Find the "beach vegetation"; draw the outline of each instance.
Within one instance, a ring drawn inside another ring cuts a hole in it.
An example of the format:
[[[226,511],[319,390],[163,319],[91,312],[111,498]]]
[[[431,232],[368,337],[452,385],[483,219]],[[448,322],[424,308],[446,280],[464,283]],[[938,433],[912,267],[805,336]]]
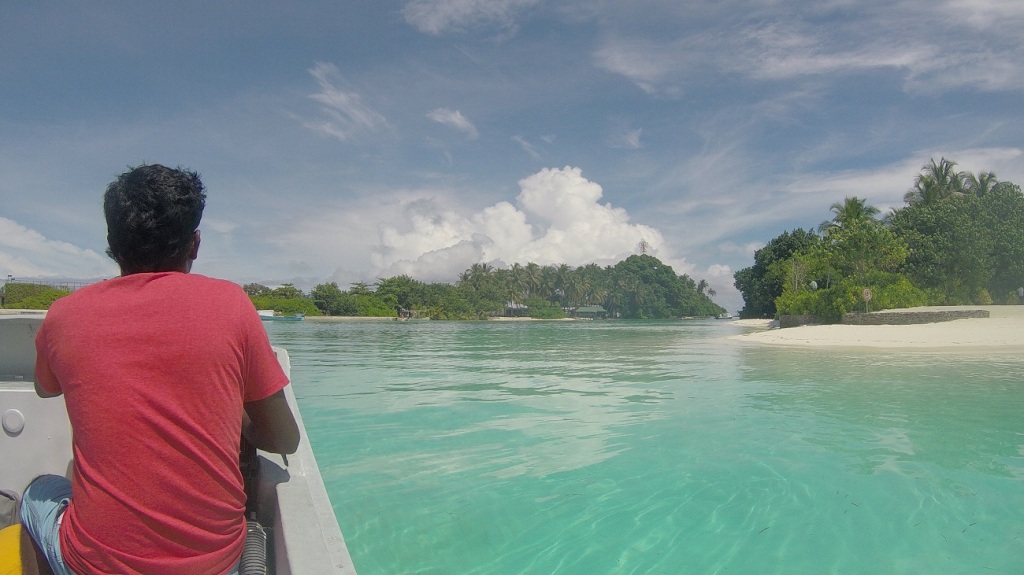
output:
[[[990,255],[993,250],[993,238],[980,215],[981,198],[964,195],[950,197],[944,201],[912,204],[893,213],[891,219],[893,231],[906,241],[910,252],[903,268],[915,284],[932,294],[932,303],[936,305],[949,305],[979,303],[977,297],[988,285],[994,271]]]
[[[276,288],[270,288],[261,284],[251,283],[242,286],[256,308],[262,310],[273,310],[282,315],[302,314],[312,316],[322,315],[320,311],[311,299],[299,289],[292,284],[286,283]]]
[[[45,284],[22,282],[9,282],[4,285],[2,292],[2,307],[10,309],[28,309],[43,310],[48,309],[53,302],[71,293],[71,290]]]
[[[566,317],[564,310],[559,306],[552,303],[538,296],[534,296],[529,298],[524,302],[527,308],[529,317],[536,319],[562,319]]]
[[[305,297],[291,298],[285,298],[270,296],[250,296],[250,299],[256,308],[262,310],[273,310],[282,315],[286,315],[303,314],[311,316],[321,315],[320,310],[314,305],[312,301]]]
[[[602,267],[595,264],[573,267],[566,264],[542,266],[532,262],[504,268],[484,263],[474,264],[460,275],[455,283],[425,283],[405,275],[380,279],[372,286],[362,283],[353,284],[348,290],[343,290],[335,283],[320,284],[312,289],[307,299],[324,314],[339,316],[395,316],[404,310],[416,317],[453,320],[484,319],[509,315],[545,319],[558,319],[572,316],[575,309],[586,306],[603,306],[610,317],[644,319],[677,318],[691,316],[709,317],[724,313],[725,309],[712,302],[714,291],[705,281],[697,282],[685,275],[679,275],[653,255],[633,255],[613,266]]]
[[[741,318],[771,318],[777,316],[776,299],[782,295],[788,275],[787,269],[782,262],[787,262],[795,255],[808,249],[820,242],[820,237],[814,231],[798,228],[792,231],[787,231],[769,241],[766,245],[755,252],[753,266],[739,270],[734,275],[734,285],[740,292],[744,300],[744,306],[740,313]],[[832,277],[825,273],[824,277],[828,278]]]
[[[906,204],[878,219],[879,210],[860,198],[849,197],[830,206],[834,217],[818,226],[819,237],[800,229],[780,235],[755,253],[754,266],[737,271],[733,278],[746,303],[740,317],[765,317],[785,314],[814,315],[822,322],[839,321],[845,312],[931,305],[1019,303],[1024,282],[1024,196],[1017,184],[1000,181],[993,172],[959,172],[955,162],[945,158],[927,163],[904,196]],[[865,288],[871,292],[870,301],[865,301]]]

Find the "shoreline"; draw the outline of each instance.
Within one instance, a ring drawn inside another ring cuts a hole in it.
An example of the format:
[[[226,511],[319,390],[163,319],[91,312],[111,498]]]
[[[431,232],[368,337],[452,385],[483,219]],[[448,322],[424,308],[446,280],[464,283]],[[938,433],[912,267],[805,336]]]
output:
[[[885,313],[958,310],[987,310],[991,316],[987,318],[960,319],[942,322],[905,325],[810,325],[781,329],[764,326],[761,331],[732,336],[727,339],[748,344],[810,348],[831,348],[905,350],[947,352],[1005,352],[1024,351],[1024,306],[1005,305],[993,306],[934,306],[896,310],[885,310]],[[764,324],[767,320],[749,320]]]

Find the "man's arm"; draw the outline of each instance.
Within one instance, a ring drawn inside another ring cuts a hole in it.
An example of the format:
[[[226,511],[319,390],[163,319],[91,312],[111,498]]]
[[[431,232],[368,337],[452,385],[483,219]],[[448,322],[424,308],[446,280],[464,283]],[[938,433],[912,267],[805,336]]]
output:
[[[34,389],[38,396],[42,398],[49,398],[58,396],[62,394],[62,389],[46,358],[45,350],[40,348],[37,340],[37,349],[35,366],[34,371]]]
[[[243,434],[254,446],[261,450],[274,453],[289,454],[295,453],[299,442],[300,436],[296,422],[289,406],[283,390],[276,393],[264,399],[245,403],[243,414]]]
[[[44,398],[49,398],[59,396],[62,394],[62,391],[51,392],[41,387],[38,378],[34,383],[35,391],[39,397]]]

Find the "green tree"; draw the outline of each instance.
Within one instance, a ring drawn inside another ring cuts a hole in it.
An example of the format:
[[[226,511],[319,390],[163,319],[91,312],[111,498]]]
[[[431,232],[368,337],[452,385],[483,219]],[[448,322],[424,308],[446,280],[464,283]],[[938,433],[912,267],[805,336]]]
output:
[[[867,204],[867,200],[855,197],[846,197],[844,201],[835,203],[830,208],[834,215],[833,219],[822,223],[819,227],[819,231],[827,236],[833,231],[869,220],[873,220],[879,213],[879,208]]]
[[[1006,182],[1001,182],[982,198],[981,207],[982,227],[990,233],[992,243],[989,260],[992,272],[989,287],[989,292],[995,300],[1001,303],[1018,303],[1017,290],[1024,285],[1024,197],[1019,186]]]
[[[809,243],[786,259],[777,260],[769,265],[765,277],[774,283],[782,283],[782,292],[775,301],[777,314],[810,314],[825,322],[838,322],[843,314],[856,309],[864,288],[869,288],[878,295],[874,301],[876,309],[896,305],[918,305],[924,294],[913,287],[907,278],[897,273],[908,254],[904,241],[875,217],[880,211],[861,198],[847,197],[844,201],[830,206],[835,217],[819,226],[824,235],[820,241]]]
[[[892,229],[908,244],[909,252],[904,268],[914,284],[932,294],[932,303],[946,305],[980,303],[990,298],[985,289],[992,274],[991,257],[993,246],[992,237],[979,216],[980,200],[974,196],[961,196],[931,203],[916,203],[894,212],[891,218]]]
[[[916,177],[914,185],[904,196],[905,202],[911,205],[922,204],[932,204],[955,195],[962,194],[964,190],[963,172],[956,172],[956,162],[942,158],[937,164],[933,158],[922,169],[922,173]]]
[[[608,298],[609,311],[622,313],[622,317],[638,319],[657,319],[696,316],[714,316],[725,312],[724,308],[713,303],[706,294],[698,293],[696,283],[686,275],[677,275],[671,267],[663,263],[654,256],[640,254],[631,256],[609,269],[613,279],[611,291],[621,291],[621,295]]]
[[[969,172],[965,172],[960,175],[963,182],[964,192],[983,198],[998,187],[999,182],[996,176],[993,172],[980,172],[977,176]]]
[[[270,295],[277,298],[289,299],[304,298],[305,294],[291,283],[285,283],[278,287],[270,290]]]
[[[867,274],[872,271],[895,272],[907,257],[907,246],[893,231],[874,219],[862,219],[846,222],[842,228],[834,228],[824,239],[823,253],[830,259],[821,269],[835,270],[840,276],[853,277],[862,285],[866,284]]]
[[[266,286],[261,284],[255,283],[250,283],[242,286],[243,290],[246,294],[250,296],[254,296],[269,295],[271,290]]]
[[[423,299],[425,284],[406,275],[402,275],[394,277],[379,279],[376,284],[374,294],[385,300],[393,299],[397,306],[407,309],[417,309],[418,302]]]
[[[739,270],[734,275],[734,285],[740,292],[744,300],[744,306],[739,314],[744,318],[776,317],[775,299],[782,295],[786,278],[777,272],[769,272],[773,263],[789,259],[796,253],[818,243],[821,239],[814,232],[798,228],[790,232],[785,232],[770,241],[763,247],[755,252],[753,266]]]
[[[350,296],[341,290],[335,281],[327,284],[320,284],[314,287],[310,293],[310,297],[316,306],[322,313],[332,316],[348,316],[355,315],[357,310],[355,303]]]

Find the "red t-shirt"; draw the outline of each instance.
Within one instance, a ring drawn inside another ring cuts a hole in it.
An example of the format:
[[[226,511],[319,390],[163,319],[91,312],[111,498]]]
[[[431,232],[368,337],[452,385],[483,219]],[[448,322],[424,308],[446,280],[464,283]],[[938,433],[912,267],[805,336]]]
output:
[[[288,384],[253,305],[237,284],[193,274],[171,272],[134,274],[91,285],[53,303],[37,335],[36,383],[47,392],[63,392],[73,432],[72,500],[61,525],[60,543],[65,562],[78,573],[225,574],[239,559],[244,541],[244,490],[238,462],[243,403],[267,398]]]

